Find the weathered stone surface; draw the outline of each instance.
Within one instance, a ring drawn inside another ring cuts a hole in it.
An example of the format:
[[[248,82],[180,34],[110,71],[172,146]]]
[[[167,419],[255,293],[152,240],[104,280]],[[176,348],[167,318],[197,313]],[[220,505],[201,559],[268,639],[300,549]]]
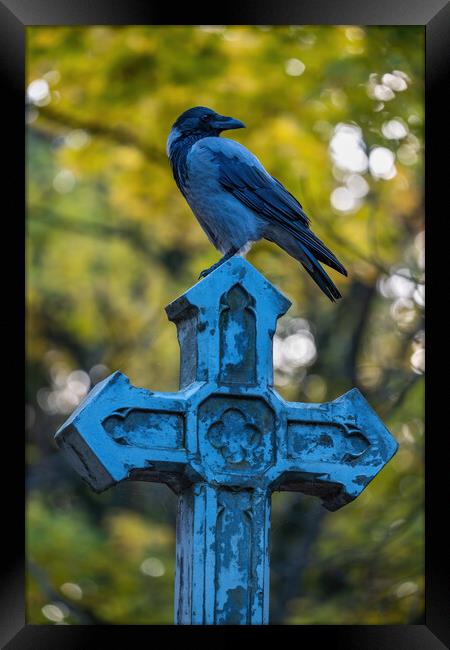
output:
[[[273,490],[290,490],[318,496],[328,510],[336,510],[358,496],[394,454],[398,444],[356,388],[330,403],[320,404],[288,403],[273,389],[272,342],[277,320],[291,304],[244,259],[234,256],[166,308],[169,319],[176,323],[180,345],[180,390],[176,393],[155,392],[132,386],[122,373],[116,372],[95,387],[57,433],[55,438],[83,479],[97,492],[125,479],[164,482],[179,495],[175,611],[176,623],[241,624],[268,623],[270,495]]]

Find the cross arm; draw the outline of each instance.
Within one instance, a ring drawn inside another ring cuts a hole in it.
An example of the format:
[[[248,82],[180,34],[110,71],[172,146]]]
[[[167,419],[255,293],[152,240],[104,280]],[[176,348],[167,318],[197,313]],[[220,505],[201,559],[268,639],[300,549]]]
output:
[[[188,401],[183,393],[168,393],[154,392],[133,386],[124,374],[115,372],[96,386],[56,433],[55,439],[60,448],[64,450],[70,462],[82,477],[95,491],[100,492],[122,480],[129,479],[165,482],[176,491],[189,483],[186,442],[186,422]]]
[[[322,404],[284,403],[286,422],[286,437],[279,449],[281,456],[278,466],[279,473],[274,489],[296,491],[319,496],[328,510],[336,510],[357,497],[396,452],[398,444],[380,419],[357,389],[352,389],[334,401]]]

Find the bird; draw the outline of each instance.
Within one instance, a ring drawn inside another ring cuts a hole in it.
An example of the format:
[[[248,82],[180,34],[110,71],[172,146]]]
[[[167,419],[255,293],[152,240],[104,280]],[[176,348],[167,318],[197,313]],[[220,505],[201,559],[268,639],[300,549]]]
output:
[[[275,243],[300,263],[326,296],[333,302],[342,297],[338,289],[320,263],[325,264],[347,277],[347,271],[337,258],[311,230],[310,219],[299,202],[283,185],[279,180],[269,174],[255,155],[239,142],[220,136],[223,131],[244,128],[244,123],[237,119],[220,114],[205,106],[195,106],[183,112],[173,124],[167,139],[166,151],[176,184],[210,241],[222,254],[222,258],[209,268],[202,271],[199,278],[204,277],[235,255],[245,256],[255,242],[265,239]]]

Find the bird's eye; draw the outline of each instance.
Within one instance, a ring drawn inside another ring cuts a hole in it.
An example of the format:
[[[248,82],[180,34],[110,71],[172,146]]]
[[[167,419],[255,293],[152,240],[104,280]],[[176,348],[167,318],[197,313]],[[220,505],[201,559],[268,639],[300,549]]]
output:
[[[211,119],[211,115],[206,114],[201,117],[202,122],[207,122]]]

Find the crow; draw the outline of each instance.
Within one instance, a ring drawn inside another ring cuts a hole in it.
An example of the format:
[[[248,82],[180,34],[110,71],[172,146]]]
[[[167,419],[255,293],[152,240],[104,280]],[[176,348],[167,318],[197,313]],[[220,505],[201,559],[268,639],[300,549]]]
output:
[[[277,244],[299,262],[331,301],[341,298],[341,294],[319,262],[324,263],[347,277],[347,271],[334,255],[310,229],[310,219],[294,196],[275,178],[268,173],[258,159],[240,143],[220,136],[221,131],[246,127],[241,121],[217,113],[208,107],[198,106],[184,111],[174,123],[167,140],[167,153],[176,183],[210,241],[224,255],[218,262],[200,273],[200,277],[204,277],[235,254],[245,255],[253,243],[264,238]]]

